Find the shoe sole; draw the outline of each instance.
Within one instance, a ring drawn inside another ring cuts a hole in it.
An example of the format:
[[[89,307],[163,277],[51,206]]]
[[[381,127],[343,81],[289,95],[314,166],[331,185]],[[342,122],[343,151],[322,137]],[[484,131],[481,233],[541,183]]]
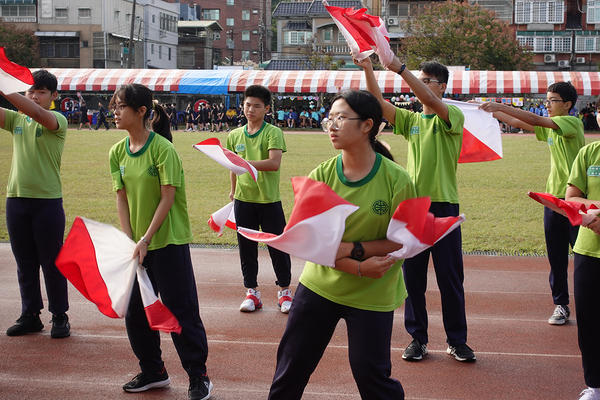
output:
[[[472,358],[464,358],[460,357],[453,352],[449,347],[446,352],[447,352],[448,355],[454,356],[455,360],[460,361],[458,362],[463,362],[468,363],[477,361],[475,356]]]
[[[207,396],[204,397],[199,399],[193,399],[196,400],[206,400],[210,399],[211,395],[211,392],[213,388],[213,384],[210,380],[209,382],[208,392]]]
[[[568,320],[569,319],[559,320],[553,320],[549,319],[548,322],[551,325],[565,325]]]
[[[146,391],[155,388],[161,388],[166,386],[170,384],[170,378],[167,378],[167,379],[163,381],[153,382],[146,385],[142,387],[136,388],[127,389],[123,388],[123,390],[127,392],[136,393]]]
[[[263,307],[262,303],[258,303],[260,304],[256,306],[252,309],[241,307],[240,306],[240,311],[243,312],[249,313],[259,309]]]

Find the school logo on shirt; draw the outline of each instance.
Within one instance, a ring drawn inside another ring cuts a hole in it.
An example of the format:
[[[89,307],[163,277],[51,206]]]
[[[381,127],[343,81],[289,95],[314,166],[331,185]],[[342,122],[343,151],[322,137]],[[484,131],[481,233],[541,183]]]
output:
[[[42,128],[39,124],[38,127],[36,129],[36,137],[41,137],[43,132]]]
[[[121,178],[122,177],[124,176],[124,167],[122,164],[121,166],[119,166]]]
[[[242,144],[236,144],[235,149],[236,153],[242,152],[245,151],[245,144],[241,143]]]
[[[23,128],[20,126],[16,126],[14,130],[14,134],[22,134],[23,132]]]
[[[589,166],[587,170],[587,176],[591,176],[598,177],[600,176],[600,166]]]
[[[389,210],[389,206],[385,201],[381,200],[377,200],[373,202],[372,206],[372,210],[375,214],[379,215],[383,215],[387,213]]]
[[[413,126],[410,131],[410,135],[418,135],[420,133],[419,128],[419,126]]]
[[[149,175],[154,177],[158,175],[158,171],[156,167],[156,166],[153,165],[149,167],[147,171]]]
[[[552,137],[548,137],[547,142],[549,146],[553,146],[554,145],[553,140],[553,138]]]

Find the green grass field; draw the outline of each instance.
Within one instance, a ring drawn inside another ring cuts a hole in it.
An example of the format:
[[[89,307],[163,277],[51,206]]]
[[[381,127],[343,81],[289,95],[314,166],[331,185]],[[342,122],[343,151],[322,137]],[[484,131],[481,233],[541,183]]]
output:
[[[543,207],[527,197],[527,191],[544,192],[546,179],[550,168],[550,155],[547,146],[530,135],[503,137],[504,158],[498,161],[458,165],[458,179],[461,210],[467,219],[463,226],[463,251],[468,252],[491,252],[528,255],[545,253],[542,218]],[[108,131],[69,130],[63,157],[62,172],[65,210],[69,229],[76,215],[119,226],[108,167],[108,152],[111,146],[127,134],[123,131]],[[191,146],[209,137],[217,136],[225,143],[226,133],[203,133],[174,131],[174,143],[184,163],[189,211],[194,235],[194,243],[231,245],[236,244],[235,233],[229,229],[219,238],[208,228],[207,221],[210,214],[227,204],[230,185],[228,171]],[[293,195],[290,178],[294,176],[305,176],[321,162],[337,154],[325,134],[286,133],[287,153],[283,156],[281,188],[283,206],[289,219],[293,203]],[[9,134],[0,135],[0,190],[4,198],[12,153],[12,140]],[[407,145],[405,138],[387,135],[383,138],[392,146],[392,152],[400,165],[405,165]],[[0,240],[8,241],[5,219],[0,218]],[[5,212],[5,202],[0,202],[1,213]],[[587,142],[599,139],[588,137]]]

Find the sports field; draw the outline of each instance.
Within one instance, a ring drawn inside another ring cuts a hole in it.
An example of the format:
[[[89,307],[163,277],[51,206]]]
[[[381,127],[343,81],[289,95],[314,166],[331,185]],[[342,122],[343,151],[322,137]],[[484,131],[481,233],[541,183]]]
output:
[[[498,161],[458,165],[458,179],[461,210],[467,219],[463,226],[463,251],[468,252],[494,252],[506,254],[543,254],[545,250],[542,225],[542,206],[527,197],[527,191],[543,192],[550,165],[550,155],[546,144],[537,141],[533,135],[503,135],[504,158]],[[63,157],[62,172],[64,191],[63,195],[68,228],[77,215],[118,226],[115,199],[112,189],[108,166],[108,151],[113,144],[126,136],[126,131],[111,130],[107,131],[69,130]],[[194,243],[232,245],[236,243],[235,233],[229,229],[219,238],[205,224],[210,214],[229,202],[229,172],[191,146],[209,137],[218,137],[224,144],[227,133],[188,132],[174,131],[174,143],[184,163],[189,211],[194,235]],[[316,132],[293,131],[286,133],[287,152],[283,156],[281,190],[284,209],[289,218],[293,204],[293,195],[290,178],[294,176],[305,176],[321,162],[337,154],[326,135]],[[10,134],[0,135],[0,192],[4,198],[12,153],[12,142]],[[400,165],[405,165],[407,144],[404,138],[384,134],[384,138],[392,147],[392,152]],[[4,217],[0,221],[0,240],[8,241]],[[587,143],[600,139],[600,135],[587,135]],[[0,210],[4,214],[5,203],[0,201]]]

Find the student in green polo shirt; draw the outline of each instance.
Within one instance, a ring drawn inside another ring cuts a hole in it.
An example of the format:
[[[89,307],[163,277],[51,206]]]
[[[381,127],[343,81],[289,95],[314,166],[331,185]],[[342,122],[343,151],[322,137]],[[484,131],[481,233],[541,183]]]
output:
[[[231,183],[230,200],[234,202],[234,212],[237,225],[278,235],[282,233],[286,224],[279,188],[282,154],[287,151],[283,133],[280,128],[265,122],[265,113],[270,109],[271,93],[268,88],[260,85],[253,85],[246,88],[243,109],[248,123],[242,127],[232,130],[227,139],[226,148],[244,158],[259,171],[255,182],[249,174],[244,174],[237,177],[234,173],[230,174]],[[237,235],[244,287],[246,288],[246,296],[239,309],[243,312],[252,312],[262,307],[261,294],[258,288],[258,243],[245,238],[238,233]],[[281,312],[287,314],[292,304],[292,292],[289,287],[291,280],[291,261],[288,254],[268,246],[269,252],[277,279],[276,284],[281,288],[278,292],[278,304]]]
[[[423,113],[417,113],[399,108],[384,100],[373,71],[371,60],[367,58],[357,64],[365,70],[367,89],[377,97],[384,111],[384,118],[392,123],[395,133],[404,136],[408,142],[407,170],[415,185],[418,196],[429,196],[432,202],[429,211],[437,217],[459,216],[459,206],[456,173],[462,143],[464,116],[458,107],[445,104],[442,100],[450,73],[445,66],[434,61],[422,63],[418,76],[413,75],[396,57],[387,68],[400,75],[423,105]],[[442,314],[448,344],[447,353],[460,362],[472,362],[476,360],[474,352],[467,344],[467,327],[464,291],[464,273],[461,231],[459,227],[429,249],[416,256],[406,260],[403,267],[408,296],[405,306],[405,327],[413,339],[401,357],[407,361],[418,361],[428,354],[428,318],[426,304],[427,274],[430,255],[432,259],[442,302]]]
[[[597,290],[600,285],[600,218],[596,217],[589,225],[581,228],[573,250],[575,254],[574,271],[574,294],[577,319],[579,345],[582,356],[585,383],[589,387],[581,393],[581,400],[600,400],[600,343],[597,336],[600,331],[600,297]],[[600,209],[600,141],[596,141],[582,148],[573,163],[566,193],[566,200],[580,202],[589,207],[593,204]],[[600,107],[600,96],[596,103],[596,112]],[[596,117],[600,124],[600,113]]]
[[[575,87],[569,82],[557,82],[548,87],[546,99],[546,105],[549,117],[539,115],[516,108],[498,103],[483,103],[480,108],[493,113],[494,117],[513,126],[535,132],[538,141],[546,142],[549,148],[551,157],[551,167],[546,186],[546,192],[564,200],[567,187],[567,182],[573,162],[579,151],[585,144],[583,124],[579,118],[569,115],[570,111],[575,107],[578,96]],[[555,309],[547,323],[554,325],[564,325],[570,317],[568,280],[569,246],[574,246],[579,228],[571,225],[566,217],[545,206],[544,211],[544,229],[548,258],[551,268],[549,279]]]
[[[70,326],[66,312],[69,308],[67,286],[67,281],[55,265],[55,260],[62,247],[65,227],[65,215],[63,207],[60,169],[67,128],[67,120],[61,113],[49,109],[58,96],[56,77],[45,69],[33,72],[34,84],[24,95],[16,93],[3,96],[23,113],[0,108],[0,127],[13,135],[13,154],[7,189],[6,218],[11,247],[16,260],[21,299],[21,317],[5,332],[9,336],[17,336],[42,330],[44,326],[40,318],[40,313],[43,306],[40,284],[40,265],[44,276],[49,310],[52,314],[52,328],[50,334],[52,338],[62,338],[70,336]]]
[[[341,154],[320,164],[308,177],[326,184],[342,198],[360,207],[346,219],[344,232],[333,268],[309,262],[305,265],[286,327],[277,352],[277,365],[268,400],[301,400],[304,389],[330,341],[340,318],[345,320],[348,332],[348,352],[351,369],[362,399],[404,399],[404,391],[399,381],[391,377],[391,338],[395,310],[402,305],[407,295],[402,274],[402,260],[391,259],[386,255],[402,246],[388,240],[386,234],[392,216],[401,202],[415,197],[415,187],[407,172],[395,162],[387,149],[376,139],[382,119],[382,110],[376,98],[368,92],[349,90],[333,96],[329,119],[323,119],[323,127],[328,132],[331,143]]]
[[[118,88],[110,101],[110,108],[114,112],[117,128],[126,130],[128,135],[110,148],[109,159],[113,188],[116,193],[118,214],[121,230],[137,243],[133,255],[146,268],[155,291],[160,295],[162,301],[178,320],[182,329],[180,334],[172,332],[171,336],[182,365],[189,378],[188,399],[193,400],[208,400],[213,385],[207,375],[206,363],[208,351],[206,334],[199,312],[197,291],[189,247],[192,236],[187,206],[184,173],[182,162],[172,143],[169,118],[163,108],[153,102],[153,93],[145,86],[133,83]],[[170,380],[161,355],[159,332],[151,329],[148,322],[137,281],[133,289],[126,318],[127,332],[132,349],[138,359],[141,372],[123,386],[123,390],[130,392],[139,392],[168,385]],[[154,107],[154,117],[149,123],[149,118]]]

